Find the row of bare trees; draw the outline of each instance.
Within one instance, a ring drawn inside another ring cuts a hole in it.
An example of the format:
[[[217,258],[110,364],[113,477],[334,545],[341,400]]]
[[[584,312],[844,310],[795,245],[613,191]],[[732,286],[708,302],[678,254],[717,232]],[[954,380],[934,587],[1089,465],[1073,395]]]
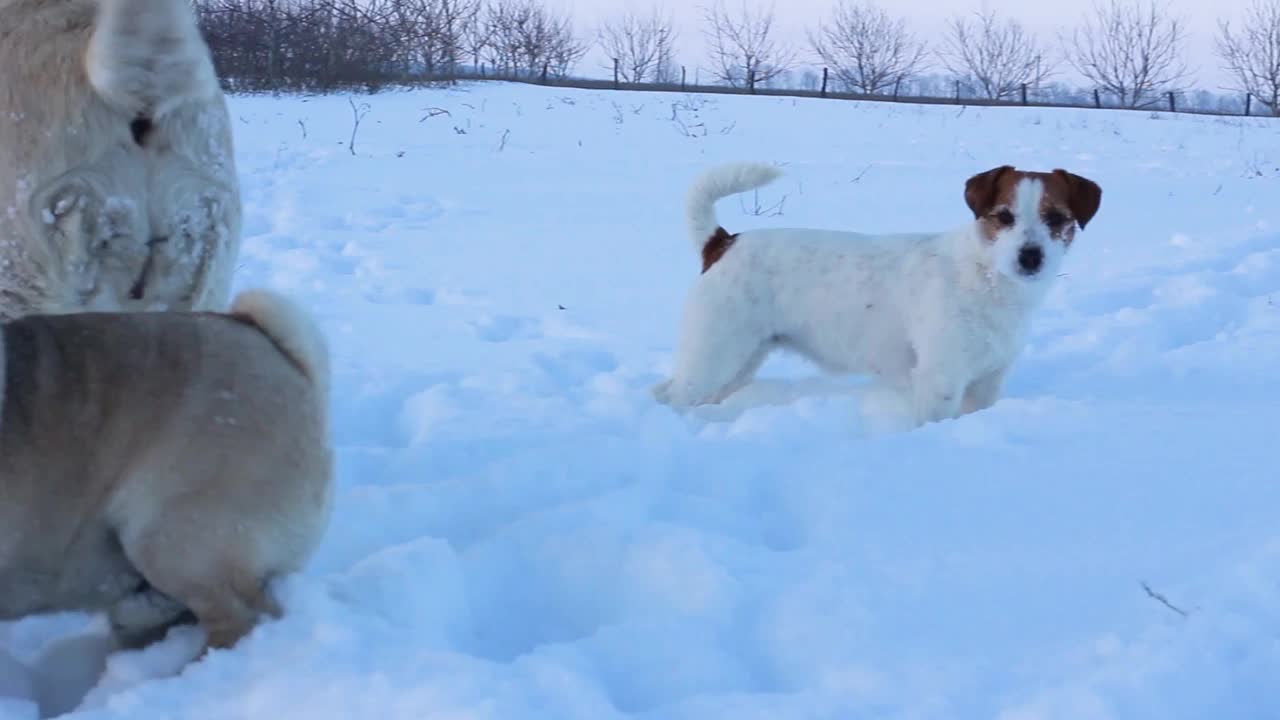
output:
[[[561,77],[569,73],[590,47],[577,36],[568,16],[553,11],[537,0],[195,0],[203,30],[220,73],[231,83],[245,89],[325,89],[360,84],[372,86],[409,78],[457,77],[463,67],[487,66],[500,75]]]
[[[569,16],[549,8],[542,0],[194,0],[221,75],[244,89],[325,88],[423,78],[455,78],[481,69],[498,76],[558,78],[568,75],[594,45],[621,82],[662,83],[677,79],[677,34],[671,16],[657,6],[646,12],[626,10],[602,23],[589,41],[577,34]],[[931,68],[940,68],[984,98],[1006,99],[1045,83],[1064,66],[1071,67],[1122,107],[1141,107],[1159,101],[1164,92],[1184,89],[1191,74],[1185,61],[1188,29],[1160,0],[1097,0],[1077,26],[1050,44],[1013,19],[989,10],[952,18],[937,43],[928,44],[876,0],[834,0],[832,13],[808,34],[808,48],[831,72],[837,89],[866,94],[890,94]],[[750,0],[713,0],[702,18],[707,68],[718,84],[749,88],[773,84],[798,65],[802,53],[781,36],[774,9]],[[1238,27],[1221,21],[1216,38],[1218,54],[1240,92],[1248,92],[1262,105],[1280,116],[1280,0],[1252,0]]]
[[[1157,101],[1166,91],[1183,90],[1191,74],[1184,58],[1188,35],[1184,22],[1155,0],[1101,0],[1083,17],[1079,26],[1059,37],[1058,51],[1025,29],[1016,19],[1002,17],[990,9],[951,19],[939,44],[932,48],[908,29],[905,21],[867,0],[838,0],[833,14],[810,38],[811,45],[845,90],[882,95],[925,70],[932,59],[987,99],[1007,99],[1029,87],[1037,87],[1055,75],[1064,62],[1124,107],[1141,107]],[[1280,116],[1280,0],[1253,0],[1238,32],[1226,20],[1220,23],[1217,40],[1218,55],[1235,82],[1234,90],[1250,94],[1274,113]]]

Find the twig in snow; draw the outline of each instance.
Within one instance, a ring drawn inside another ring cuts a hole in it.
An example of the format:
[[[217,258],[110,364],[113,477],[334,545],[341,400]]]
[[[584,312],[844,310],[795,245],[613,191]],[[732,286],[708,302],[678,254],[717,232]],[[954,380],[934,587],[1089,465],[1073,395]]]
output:
[[[370,106],[366,103],[362,103],[358,107],[353,98],[349,98],[349,103],[353,112],[353,128],[349,144],[349,150],[353,157],[356,153],[355,144],[360,124],[363,118],[369,112]]]
[[[307,129],[305,123],[302,119],[298,119],[297,122],[301,129],[303,139],[306,139],[308,134]]]
[[[501,140],[498,150],[500,152],[504,151],[508,138],[510,134],[510,130],[506,129],[503,134]]]
[[[1146,582],[1141,582],[1142,587],[1149,597],[1159,602],[1169,609],[1184,617],[1188,616],[1187,612],[1174,605],[1163,595],[1154,591]]]
[[[443,115],[452,117],[450,111],[440,108],[436,108],[427,108],[427,115],[420,119],[419,123],[431,118]]]
[[[755,190],[752,195],[753,199],[753,203],[751,208],[747,208],[741,197],[739,201],[744,213],[754,216],[760,216],[777,217],[782,215],[784,206],[788,196],[784,194],[780,201],[773,205],[766,207],[761,204],[759,197],[759,191]]]

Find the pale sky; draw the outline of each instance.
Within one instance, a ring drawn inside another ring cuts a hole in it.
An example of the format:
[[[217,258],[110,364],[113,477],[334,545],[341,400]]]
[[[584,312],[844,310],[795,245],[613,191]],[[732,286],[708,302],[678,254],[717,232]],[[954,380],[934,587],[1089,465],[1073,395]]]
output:
[[[1241,15],[1248,0],[1167,0],[1168,6],[1185,20],[1188,31],[1187,63],[1193,68],[1196,86],[1216,90],[1227,82],[1213,51],[1213,42],[1219,16],[1233,21]],[[1087,2],[1044,2],[1037,4],[1023,0],[985,0],[986,5],[1001,14],[1018,18],[1025,26],[1048,40],[1057,48],[1056,33],[1071,31],[1091,4]],[[882,6],[907,19],[917,32],[931,40],[937,37],[949,16],[979,10],[984,0],[881,0]],[[705,61],[701,19],[705,0],[657,0],[675,19],[680,35],[679,62],[689,66],[691,76],[693,66]],[[778,25],[788,38],[801,45],[805,59],[810,57],[804,31],[830,12],[835,0],[777,0],[775,5]],[[549,0],[552,4],[572,12],[576,27],[581,33],[593,29],[600,20],[629,6],[644,11],[653,6],[652,0]],[[583,71],[595,71],[600,59],[594,54],[584,61]],[[745,0],[753,7],[767,7],[772,0]],[[1061,73],[1074,77],[1074,72],[1065,63]],[[743,0],[728,0],[731,8]]]

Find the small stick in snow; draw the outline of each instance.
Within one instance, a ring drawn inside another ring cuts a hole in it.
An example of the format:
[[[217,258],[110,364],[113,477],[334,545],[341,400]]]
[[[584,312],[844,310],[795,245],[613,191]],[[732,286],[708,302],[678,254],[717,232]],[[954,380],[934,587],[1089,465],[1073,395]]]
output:
[[[366,103],[357,106],[353,99],[349,98],[349,102],[353,112],[353,128],[349,144],[349,150],[352,155],[356,155],[355,146],[356,138],[360,124],[363,118],[370,111],[370,106]]]
[[[510,134],[510,130],[508,129],[503,133],[498,151],[500,152],[504,151],[508,138]]]
[[[1149,597],[1159,602],[1169,609],[1184,617],[1188,616],[1187,612],[1174,605],[1163,595],[1152,590],[1146,582],[1141,582],[1142,587]]]
[[[443,115],[448,116],[452,116],[448,110],[440,108],[427,108],[428,113],[424,117],[420,119],[420,123],[428,119]]]
[[[307,129],[305,123],[302,119],[298,119],[297,122],[301,128],[303,140],[307,138]]]

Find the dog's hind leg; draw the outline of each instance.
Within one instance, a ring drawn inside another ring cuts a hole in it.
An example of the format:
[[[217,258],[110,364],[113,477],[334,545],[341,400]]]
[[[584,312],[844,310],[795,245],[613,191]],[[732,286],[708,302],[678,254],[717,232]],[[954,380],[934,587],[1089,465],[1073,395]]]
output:
[[[180,625],[195,624],[198,620],[186,607],[172,598],[145,584],[139,591],[120,600],[108,610],[108,616],[112,632],[118,646],[127,649],[140,649],[163,639],[170,629]]]
[[[125,550],[131,561],[153,587],[176,604],[189,610],[207,634],[206,648],[229,648],[250,632],[264,616],[275,618],[281,615],[280,607],[268,593],[266,585],[269,573],[259,566],[254,537],[231,531],[238,524],[231,518],[219,518],[216,513],[206,515],[194,523],[188,518],[181,526],[171,525],[164,518],[124,540]],[[165,517],[183,517],[184,513],[168,513]]]
[[[656,399],[677,408],[719,403],[749,382],[774,347],[770,333],[754,325],[748,313],[735,312],[730,308],[717,308],[704,302],[691,304],[684,322],[676,359],[671,378],[653,389]]]

